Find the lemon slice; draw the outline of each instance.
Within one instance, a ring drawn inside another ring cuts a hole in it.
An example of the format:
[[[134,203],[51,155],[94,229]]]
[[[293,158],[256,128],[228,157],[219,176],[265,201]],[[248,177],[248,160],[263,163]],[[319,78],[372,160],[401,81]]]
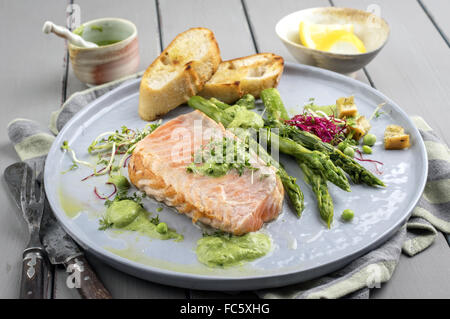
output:
[[[301,42],[306,47],[330,52],[337,53],[350,54],[363,53],[367,51],[363,43],[353,32],[354,28],[352,24],[315,24],[304,21],[301,21],[299,27],[299,34]]]

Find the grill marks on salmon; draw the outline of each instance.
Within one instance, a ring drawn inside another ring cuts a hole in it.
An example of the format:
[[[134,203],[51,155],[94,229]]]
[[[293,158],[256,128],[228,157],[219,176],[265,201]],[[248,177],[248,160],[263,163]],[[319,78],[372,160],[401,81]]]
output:
[[[138,143],[133,153],[128,166],[130,180],[136,187],[155,199],[175,208],[181,213],[191,217],[194,223],[198,220],[206,224],[223,231],[239,235],[260,229],[264,223],[276,218],[281,211],[284,193],[283,187],[274,167],[268,167],[256,154],[251,153],[252,166],[259,169],[253,172],[245,169],[241,177],[235,169],[220,177],[211,177],[187,172],[186,168],[192,161],[192,155],[203,146],[210,142],[210,135],[203,133],[207,130],[214,132],[220,132],[224,137],[236,139],[234,135],[199,111],[194,111],[180,116],[164,124]]]

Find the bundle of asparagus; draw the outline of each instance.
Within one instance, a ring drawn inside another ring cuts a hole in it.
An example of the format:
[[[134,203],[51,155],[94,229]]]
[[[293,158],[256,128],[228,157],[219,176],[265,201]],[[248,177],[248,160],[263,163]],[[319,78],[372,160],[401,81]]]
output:
[[[330,195],[327,184],[327,178],[321,170],[314,170],[309,167],[301,160],[297,158],[297,162],[303,173],[305,181],[311,186],[317,200],[319,213],[321,217],[326,223],[328,228],[330,228],[333,219],[334,211],[334,207],[331,195]],[[288,114],[285,108],[278,90],[274,89],[269,89],[262,91],[261,98],[266,108],[268,120],[265,124],[272,123],[271,127],[284,128],[285,125],[279,120],[288,120],[289,118]],[[280,135],[291,137],[287,132],[285,127],[285,131],[280,131]],[[297,141],[293,140],[298,145],[303,145]],[[320,153],[320,149],[315,151]],[[346,178],[344,179],[348,182]]]
[[[327,179],[339,187],[346,191],[350,191],[350,186],[344,172],[340,168],[335,166],[326,154],[318,151],[312,151],[288,138],[277,135],[270,130],[261,130],[260,140],[268,144],[278,143],[278,147],[281,152],[292,156],[308,165],[312,170],[322,171]],[[235,118],[229,113],[225,112],[210,100],[207,100],[199,96],[194,96],[189,99],[188,104],[190,106],[201,111],[214,120],[223,124],[226,129]],[[245,123],[248,124],[241,127],[251,127],[250,123]]]
[[[303,173],[305,181],[312,187],[317,199],[320,216],[326,223],[329,229],[333,219],[334,211],[332,199],[327,186],[327,180],[346,191],[350,191],[350,186],[344,172],[348,174],[354,183],[364,183],[370,186],[384,186],[384,183],[357,162],[329,144],[324,142],[315,135],[285,124],[289,117],[277,89],[267,89],[262,91],[261,96],[267,115],[264,125],[268,130],[259,130],[259,141],[277,147],[281,152],[294,157]],[[294,178],[288,175],[280,163],[276,162],[256,141],[242,130],[234,130],[235,134],[247,143],[256,144],[259,155],[266,163],[270,163],[276,167],[281,180],[298,216],[300,216],[304,208],[303,195]],[[191,107],[201,111],[217,122],[222,123],[227,129],[234,119],[234,115],[225,111],[232,106],[213,98],[208,100],[198,96],[194,96],[187,102]],[[235,103],[236,105],[245,106],[247,110],[255,107],[255,98],[248,94]],[[252,123],[241,123],[242,127],[251,127]],[[270,130],[276,127],[279,131],[279,135]]]

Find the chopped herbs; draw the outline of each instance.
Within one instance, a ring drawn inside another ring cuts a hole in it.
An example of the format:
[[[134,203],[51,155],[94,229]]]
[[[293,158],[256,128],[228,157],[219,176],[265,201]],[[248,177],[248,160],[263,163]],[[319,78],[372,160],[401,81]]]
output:
[[[245,170],[256,171],[258,168],[253,167],[250,162],[249,148],[243,143],[238,140],[224,137],[223,139],[210,141],[207,145],[202,146],[193,156],[193,162],[186,167],[187,172],[208,176],[219,177],[226,175],[230,171],[234,169],[238,172],[239,176],[243,174]]]
[[[150,221],[152,224],[157,225],[160,223],[159,215],[156,215],[156,217],[151,218]]]

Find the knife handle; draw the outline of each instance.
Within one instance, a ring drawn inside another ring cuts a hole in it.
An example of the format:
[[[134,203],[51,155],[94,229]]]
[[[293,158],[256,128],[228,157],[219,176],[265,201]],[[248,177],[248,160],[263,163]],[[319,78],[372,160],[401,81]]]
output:
[[[46,296],[44,284],[44,278],[46,274],[45,260],[45,256],[42,248],[31,248],[24,251],[23,256],[22,273],[20,293],[20,299],[44,299]]]
[[[72,274],[68,278],[68,285],[70,280],[72,280],[73,287],[76,287],[82,298],[87,299],[112,299],[112,297],[108,290],[106,289],[93,270],[84,256],[79,256],[72,259],[65,263],[67,271]]]

